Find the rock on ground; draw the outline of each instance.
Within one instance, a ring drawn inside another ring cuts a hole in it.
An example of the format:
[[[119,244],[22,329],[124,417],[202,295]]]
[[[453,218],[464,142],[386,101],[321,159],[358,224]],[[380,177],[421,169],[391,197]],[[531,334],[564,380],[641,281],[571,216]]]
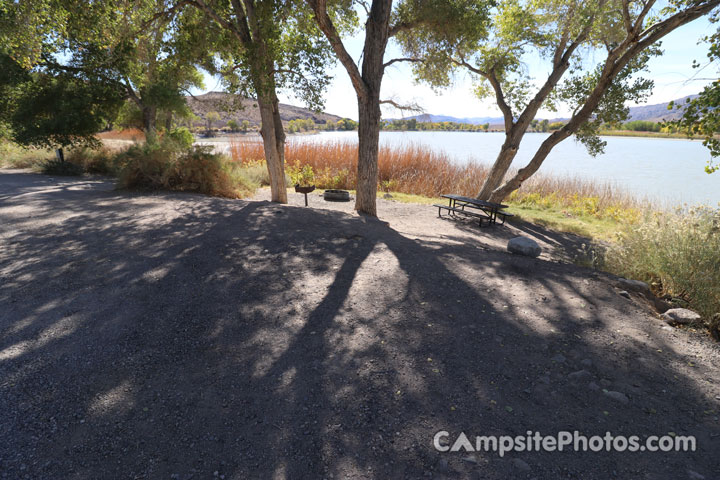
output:
[[[701,319],[701,316],[697,313],[691,310],[682,308],[675,308],[666,311],[666,312],[660,316],[668,323],[689,324],[697,321]]]
[[[531,257],[538,257],[541,253],[541,248],[538,243],[531,239],[526,237],[516,237],[509,240],[507,246],[507,250],[514,253]]]

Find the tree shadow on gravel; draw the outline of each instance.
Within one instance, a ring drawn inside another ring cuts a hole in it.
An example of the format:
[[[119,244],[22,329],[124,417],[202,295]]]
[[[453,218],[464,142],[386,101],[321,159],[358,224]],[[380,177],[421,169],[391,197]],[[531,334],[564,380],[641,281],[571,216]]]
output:
[[[376,220],[329,211],[183,195],[137,196],[89,190],[30,194],[21,201],[41,219],[62,218],[38,224],[16,220],[0,228],[0,436],[0,471],[9,478],[341,478],[687,478],[689,469],[712,479],[720,473],[712,453],[720,431],[712,392],[719,380],[710,358],[691,358],[679,348],[687,335],[666,332],[601,280],[571,266],[481,249],[448,231],[448,241],[409,239]],[[658,453],[514,452],[503,458],[492,452],[439,453],[432,447],[433,435],[443,429],[455,435],[523,435],[530,430],[552,435],[561,430],[632,435],[697,435],[698,452]],[[15,201],[12,196],[0,202],[0,216],[7,216]],[[620,391],[628,402],[603,393]]]

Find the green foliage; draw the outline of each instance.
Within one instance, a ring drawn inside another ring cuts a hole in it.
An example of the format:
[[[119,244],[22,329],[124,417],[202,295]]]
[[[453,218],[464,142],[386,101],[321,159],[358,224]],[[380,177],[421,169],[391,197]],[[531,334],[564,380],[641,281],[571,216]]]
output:
[[[195,138],[188,128],[184,127],[179,127],[174,129],[168,133],[168,137],[178,145],[181,149],[185,150],[189,150],[192,146],[195,140]]]
[[[666,294],[685,300],[706,319],[720,311],[720,211],[706,207],[699,207],[687,210],[683,209],[675,212],[662,212],[649,214],[636,224],[630,225],[622,231],[617,240],[606,253],[605,265],[607,269],[616,274],[650,283],[658,294]]]
[[[271,0],[253,3],[252,12],[241,6],[242,2],[232,3],[220,0],[204,2],[217,16],[233,25],[243,21],[254,33],[239,40],[234,28],[217,24],[214,16],[207,16],[206,9],[194,9],[200,24],[204,24],[204,31],[197,30],[202,43],[212,45],[212,50],[218,54],[213,61],[203,65],[209,72],[220,74],[227,90],[249,98],[274,97],[277,91],[288,91],[312,110],[321,111],[324,101],[322,93],[330,82],[329,66],[334,60],[332,50],[316,24],[312,15],[304,1],[287,1]]]
[[[588,153],[594,156],[603,153],[606,143],[599,136],[600,129],[607,124],[618,124],[628,119],[629,109],[626,105],[627,102],[641,103],[646,101],[653,88],[654,82],[648,79],[638,78],[637,74],[647,70],[647,63],[652,56],[658,54],[657,48],[651,48],[638,55],[623,68],[603,92],[598,105],[594,110],[590,119],[582,123],[575,133],[577,139],[586,146]],[[558,87],[556,98],[560,99],[574,110],[580,109],[595,90],[600,81],[604,67],[600,64],[593,71],[570,76],[563,84]]]
[[[668,108],[684,108],[683,115],[679,121],[668,122],[667,126],[679,129],[686,132],[690,136],[697,135],[703,139],[703,143],[709,150],[713,159],[720,156],[720,138],[716,137],[720,130],[720,84],[720,78],[705,86],[696,99],[687,99],[685,105],[675,105],[671,102]],[[710,46],[707,56],[709,61],[716,64],[720,58],[720,28],[713,34],[702,39]],[[711,160],[705,168],[706,173],[710,174],[720,170],[720,165]],[[694,68],[700,68],[701,64],[693,63]],[[712,20],[717,23],[717,14]]]
[[[135,102],[125,101],[119,110],[117,115],[113,123],[122,129],[133,128],[143,129],[143,113]]]
[[[638,120],[625,123],[623,126],[624,129],[632,131],[647,132],[661,132],[661,124],[656,122]]]
[[[213,124],[214,124],[220,121],[221,117],[219,113],[215,111],[207,112],[205,116],[206,130],[205,135],[209,137],[214,135],[213,128]]]
[[[311,117],[306,119],[296,119],[288,121],[288,126],[287,130],[291,133],[306,132],[312,132],[317,131],[318,127],[315,123]]]
[[[451,84],[452,57],[460,57],[471,56],[482,42],[487,38],[492,1],[454,0],[407,0],[399,3],[394,14],[394,24],[414,26],[398,32],[397,39],[406,54],[410,57],[426,61],[413,63],[413,69],[418,77],[428,81],[435,87],[445,87]]]
[[[232,132],[239,132],[240,130],[240,126],[236,120],[232,119],[227,122],[227,126],[230,130]]]
[[[419,122],[413,118],[408,120],[395,120],[381,123],[381,130],[398,131],[461,131],[474,132],[487,131],[489,128],[489,124],[476,125],[467,123],[449,122]]]
[[[720,87],[720,80],[717,80],[704,88],[697,98],[688,101],[681,119],[673,122],[668,122],[668,126],[676,128],[687,132],[689,136],[697,135],[703,139],[703,145],[708,148],[713,159],[720,156],[720,139],[716,137],[720,129]],[[705,171],[710,174],[720,170],[720,165],[709,159]],[[671,103],[670,108],[674,107]]]
[[[293,185],[308,186],[314,185],[315,179],[315,175],[311,165],[301,165],[298,161],[293,165],[289,165],[287,168],[287,172]]]
[[[347,118],[343,118],[337,122],[337,130],[348,131],[356,130],[358,126],[357,122],[351,119]]]
[[[122,102],[114,89],[103,84],[85,81],[63,75],[55,77],[44,74],[35,74],[27,81],[13,88],[11,104],[5,114],[5,121],[10,125],[13,140],[22,145],[50,148],[83,144],[87,145],[97,143],[94,135],[106,125],[109,118],[114,117]]]

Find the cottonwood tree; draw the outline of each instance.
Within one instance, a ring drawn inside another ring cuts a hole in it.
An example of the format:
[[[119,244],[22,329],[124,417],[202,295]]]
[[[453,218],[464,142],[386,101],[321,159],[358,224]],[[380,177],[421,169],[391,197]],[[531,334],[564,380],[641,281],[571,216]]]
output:
[[[194,86],[202,86],[202,77],[195,66],[207,56],[207,50],[187,37],[179,10],[168,10],[168,2],[161,0],[147,0],[130,2],[123,0],[96,2],[88,0],[69,0],[62,2],[49,2],[45,0],[27,0],[23,2],[4,1],[0,3],[0,36],[14,58],[25,67],[40,71],[63,72],[63,76],[85,80],[92,79],[103,83],[106,88],[114,88],[136,105],[142,118],[142,125],[148,138],[154,138],[158,110],[162,109],[167,119],[170,112],[186,112],[184,92]]]
[[[128,98],[141,112],[143,129],[147,138],[152,139],[155,135],[159,111],[165,118],[166,127],[171,126],[173,113],[184,117],[189,113],[185,96],[193,88],[203,88],[203,78],[196,65],[209,61],[207,49],[187,32],[193,27],[183,15],[182,10],[168,10],[170,3],[164,0],[151,0],[136,2],[123,2],[123,12],[113,26],[114,41],[118,44],[126,43],[128,62],[123,72],[118,72],[119,80]]]
[[[72,25],[72,21],[62,21],[69,11],[63,10],[62,14],[49,3],[38,4],[30,2],[0,2],[0,124],[6,125],[9,138],[22,145],[49,148],[59,148],[62,160],[62,148],[75,145],[98,145],[95,134],[113,119],[122,103],[122,95],[113,83],[109,82],[104,71],[79,69],[71,66],[61,65],[49,55],[62,51],[67,42],[63,35],[63,28]],[[48,17],[57,20],[59,27],[54,30],[46,26]],[[97,18],[93,11],[85,11],[85,18]]]
[[[229,90],[247,96],[256,98],[261,118],[260,128],[270,180],[272,202],[287,203],[287,195],[284,171],[284,154],[285,136],[279,110],[278,90],[289,89],[308,106],[316,110],[321,109],[323,101],[322,93],[330,80],[326,72],[332,58],[324,38],[318,30],[303,2],[288,0],[188,0],[175,3],[177,7],[187,6],[194,7],[219,29],[211,48],[217,51],[220,65],[214,70],[222,75]]]
[[[449,73],[457,69],[464,69],[477,79],[477,93],[481,98],[493,97],[504,117],[505,140],[485,182],[479,190],[478,199],[501,201],[537,171],[555,146],[573,134],[587,146],[591,154],[601,153],[604,145],[597,135],[601,123],[623,121],[627,116],[626,101],[641,101],[649,94],[653,82],[639,78],[651,56],[660,54],[658,42],[675,29],[710,13],[720,4],[720,0],[674,0],[658,6],[656,0],[602,0],[591,2],[576,0],[505,0],[499,2],[492,17],[491,36],[479,42],[463,41],[455,44],[420,41],[437,33],[428,25],[422,25],[413,35],[401,35],[400,40],[406,54],[427,56],[435,60],[415,66],[417,77],[438,86],[449,84]],[[570,107],[572,114],[568,122],[544,141],[527,164],[506,178],[524,136],[540,108],[544,106],[552,109],[562,102]],[[549,74],[535,82],[524,61],[529,55],[547,61]],[[589,65],[590,58],[603,58],[597,65]]]
[[[355,210],[369,215],[376,216],[376,198],[378,182],[378,156],[381,110],[380,105],[386,103],[399,106],[394,100],[381,100],[381,85],[386,68],[398,62],[417,62],[421,60],[420,56],[384,60],[388,42],[394,37],[404,32],[408,39],[419,25],[426,25],[427,31],[436,32],[435,38],[452,41],[459,36],[468,36],[473,42],[484,36],[488,3],[444,0],[422,0],[399,2],[388,0],[374,0],[368,4],[363,1],[346,1],[306,0],[313,11],[318,25],[329,41],[335,54],[347,72],[356,94],[358,106],[358,180]],[[348,51],[338,28],[339,23],[355,16],[359,10],[365,13],[364,25],[365,35],[361,64],[356,63]],[[457,16],[466,14],[472,21]]]

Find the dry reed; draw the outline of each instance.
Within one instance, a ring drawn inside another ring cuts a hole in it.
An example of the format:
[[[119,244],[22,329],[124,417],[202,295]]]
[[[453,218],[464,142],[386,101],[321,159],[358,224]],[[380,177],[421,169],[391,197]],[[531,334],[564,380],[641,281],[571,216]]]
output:
[[[490,167],[473,161],[459,165],[448,155],[423,146],[411,145],[400,147],[380,147],[378,161],[378,186],[379,190],[436,197],[449,192],[474,197],[487,175]],[[644,203],[609,183],[601,183],[573,177],[564,177],[541,174],[534,176],[508,199],[515,203],[537,205],[543,207],[567,207],[580,210],[584,213],[596,215],[609,211],[615,211],[640,208]],[[318,188],[332,188],[355,189],[357,180],[357,167],[358,145],[350,142],[308,143],[287,143],[285,151],[286,163],[290,166],[310,165],[315,175],[315,183]],[[256,165],[264,159],[263,145],[258,142],[232,142],[230,150],[233,161],[246,165]]]

